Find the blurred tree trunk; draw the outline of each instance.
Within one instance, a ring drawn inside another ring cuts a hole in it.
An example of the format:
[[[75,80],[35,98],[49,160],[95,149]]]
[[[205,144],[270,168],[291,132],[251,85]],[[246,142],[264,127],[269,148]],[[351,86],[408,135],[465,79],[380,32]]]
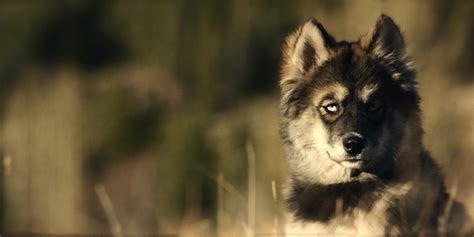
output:
[[[7,105],[1,136],[1,144],[5,151],[4,164],[7,164],[4,180],[5,218],[5,232],[69,233],[83,231],[82,218],[78,201],[81,185],[80,178],[81,174],[80,119],[81,108],[78,78],[69,73],[40,73],[27,73],[25,80],[12,93]]]

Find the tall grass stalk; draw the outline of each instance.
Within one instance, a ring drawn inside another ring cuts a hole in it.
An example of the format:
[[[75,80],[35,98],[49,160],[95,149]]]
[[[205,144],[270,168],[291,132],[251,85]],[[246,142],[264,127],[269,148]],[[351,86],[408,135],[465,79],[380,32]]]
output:
[[[255,219],[256,197],[256,180],[255,157],[255,152],[254,147],[250,140],[247,140],[246,144],[246,148],[248,163],[248,199],[247,222],[247,226],[249,230],[249,233],[246,233],[250,236],[254,235],[255,223]]]
[[[95,185],[95,191],[98,197],[100,203],[105,213],[108,222],[110,227],[111,232],[114,237],[123,237],[122,228],[122,227],[119,221],[112,203],[110,198],[106,191],[104,186],[100,184],[96,184],[98,185]]]

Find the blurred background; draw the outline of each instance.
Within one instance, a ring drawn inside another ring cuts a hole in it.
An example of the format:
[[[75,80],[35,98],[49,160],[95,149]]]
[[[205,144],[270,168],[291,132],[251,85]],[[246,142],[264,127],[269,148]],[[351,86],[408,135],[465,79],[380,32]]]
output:
[[[285,175],[286,164],[278,135],[278,75],[281,45],[287,35],[308,18],[315,17],[338,39],[354,40],[369,30],[382,12],[394,18],[404,32],[409,52],[415,60],[419,75],[426,145],[445,172],[449,190],[468,207],[470,214],[474,216],[473,156],[474,150],[474,2],[461,0],[405,1],[327,1],[174,0],[96,1],[52,0],[34,1],[2,0],[0,4],[0,180],[0,233],[84,234],[89,235],[137,235],[178,234],[184,236],[236,236],[281,233],[283,207],[279,190]]]

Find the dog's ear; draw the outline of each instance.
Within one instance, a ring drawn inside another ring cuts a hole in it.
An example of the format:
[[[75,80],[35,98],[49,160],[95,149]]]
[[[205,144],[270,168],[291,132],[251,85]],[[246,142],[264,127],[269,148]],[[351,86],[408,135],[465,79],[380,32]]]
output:
[[[322,25],[317,20],[313,19],[308,21],[293,34],[289,36],[285,48],[286,60],[285,64],[290,64],[298,69],[300,73],[305,74],[314,69],[328,59],[330,47],[335,43],[334,38],[328,34]]]
[[[402,60],[405,56],[405,45],[403,37],[398,27],[392,19],[386,15],[382,14],[378,19],[374,28],[370,32],[363,36],[359,40],[359,44],[370,54],[378,58],[386,59],[391,60]]]
[[[327,33],[323,26],[317,21],[317,20],[313,19],[301,26],[292,34],[288,36],[284,45],[283,46],[283,61],[281,66],[280,83],[281,93],[282,91],[281,103],[283,114],[290,116],[296,116],[297,112],[294,106],[290,106],[290,102],[296,96],[295,89],[301,80],[308,74],[328,60],[330,50],[335,46],[335,41],[333,37]]]

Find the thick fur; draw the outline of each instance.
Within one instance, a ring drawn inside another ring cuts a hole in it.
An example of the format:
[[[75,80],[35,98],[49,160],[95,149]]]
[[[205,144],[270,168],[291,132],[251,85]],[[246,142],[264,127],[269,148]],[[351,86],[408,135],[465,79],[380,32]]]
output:
[[[415,70],[406,54],[404,40],[397,25],[387,16],[381,15],[371,31],[354,42],[337,41],[314,19],[307,22],[288,37],[283,47],[283,58],[280,83],[281,93],[281,123],[280,134],[288,157],[289,173],[284,192],[288,209],[287,234],[350,234],[391,235],[457,233],[467,233],[472,230],[471,223],[462,205],[452,199],[446,191],[442,173],[422,144],[422,132]],[[365,147],[359,154],[348,154],[342,142],[348,136],[357,136],[363,139]]]

